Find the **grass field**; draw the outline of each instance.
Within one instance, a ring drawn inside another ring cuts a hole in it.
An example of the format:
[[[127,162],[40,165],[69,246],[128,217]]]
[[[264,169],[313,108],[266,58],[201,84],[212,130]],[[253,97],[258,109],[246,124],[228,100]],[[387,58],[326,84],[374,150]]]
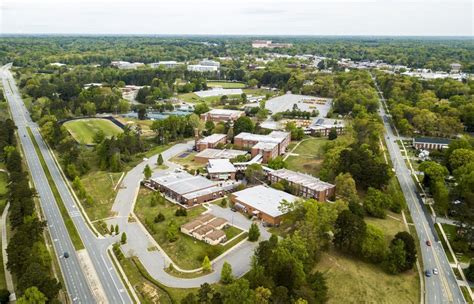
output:
[[[328,140],[324,138],[309,138],[303,140],[296,148],[293,152],[299,156],[289,156],[286,161],[288,165],[288,169],[296,171],[308,173],[317,176],[319,172],[322,165],[323,157],[323,146]]]
[[[316,269],[326,274],[329,291],[329,303],[419,303],[419,296],[420,288],[418,276],[416,269],[410,271],[399,275],[392,275],[388,274],[378,265],[366,263],[358,259],[342,254],[335,250],[331,250],[328,252],[324,252],[319,263],[317,264]],[[406,230],[400,215],[389,212],[387,219],[365,218],[366,222],[375,226],[384,231],[388,243],[396,233]],[[396,217],[398,220],[392,219],[390,216]]]
[[[454,239],[456,235],[456,227],[453,225],[446,224],[442,224],[443,229],[451,245],[453,244]],[[474,251],[469,251],[466,253],[456,252],[454,248],[453,249],[453,250],[456,256],[459,261],[465,263],[469,263],[472,257],[473,259],[474,257]]]
[[[106,137],[110,137],[118,134],[122,132],[122,129],[110,121],[106,119],[99,119],[94,118],[92,119],[84,119],[69,121],[63,124],[68,130],[77,142],[81,144],[94,144],[93,140],[94,136],[99,130],[103,131]]]
[[[174,221],[178,227],[190,221],[201,214],[206,208],[199,206],[188,210],[186,217],[176,217],[174,214],[179,207],[171,203],[167,202],[163,205],[158,204],[157,206],[151,208],[150,201],[153,192],[145,188],[141,188],[138,195],[135,210],[136,215],[167,254],[168,254],[175,264],[184,269],[193,269],[201,267],[203,259],[206,255],[212,260],[242,240],[246,235],[237,238],[225,246],[219,245],[213,246],[193,238],[180,232],[178,234],[178,239],[174,242],[169,242],[167,238],[167,228],[170,222]],[[160,211],[165,217],[165,221],[158,223],[154,223],[154,219]]]
[[[215,87],[221,87],[225,89],[241,89],[245,87],[246,87],[246,85],[245,83],[235,82],[231,82],[213,81],[207,81],[207,86],[212,88]]]
[[[176,156],[169,160],[173,162],[182,165],[184,168],[189,169],[197,169],[202,168],[206,165],[205,164],[199,163],[194,161],[195,155],[198,153],[194,152],[190,152],[192,153],[184,152],[188,154],[187,156],[181,157],[184,153]]]
[[[111,209],[117,192],[114,189],[122,173],[115,173],[100,171],[92,171],[81,177],[82,183],[88,194],[91,195],[94,200],[94,204],[90,206],[83,204],[83,206],[91,221],[106,218],[112,216]]]

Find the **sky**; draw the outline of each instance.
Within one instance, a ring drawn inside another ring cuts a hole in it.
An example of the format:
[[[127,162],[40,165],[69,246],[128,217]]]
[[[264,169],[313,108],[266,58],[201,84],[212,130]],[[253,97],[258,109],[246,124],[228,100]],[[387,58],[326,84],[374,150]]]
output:
[[[474,0],[468,0],[132,0],[0,0],[0,33],[6,34],[136,34],[263,35],[362,35],[405,36],[474,36]]]

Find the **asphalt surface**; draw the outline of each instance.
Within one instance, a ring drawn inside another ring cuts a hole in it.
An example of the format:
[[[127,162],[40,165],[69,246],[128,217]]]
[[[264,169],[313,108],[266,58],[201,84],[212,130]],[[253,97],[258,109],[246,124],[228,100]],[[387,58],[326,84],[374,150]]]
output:
[[[95,303],[96,301],[77,257],[75,250],[48,182],[33,144],[26,129],[30,128],[36,141],[67,210],[73,221],[90,257],[102,287],[108,303],[132,303],[130,298],[107,254],[107,248],[114,242],[116,238],[99,239],[91,232],[80,212],[66,183],[47,146],[43,140],[36,124],[32,121],[19,93],[14,80],[9,70],[12,65],[6,65],[0,69],[5,94],[15,123],[18,128],[18,133],[32,177],[36,189],[38,193],[43,211],[48,223],[48,227],[56,254],[60,257],[59,261],[68,294],[73,303]],[[62,256],[65,251],[71,256],[65,260]]]
[[[417,188],[410,171],[406,164],[401,151],[397,143],[398,137],[393,130],[383,107],[381,107],[379,113],[382,118],[385,128],[385,134],[387,146],[394,168],[409,209],[420,243],[423,265],[424,269],[422,269],[425,282],[425,303],[465,303],[464,299],[441,243],[439,241],[430,215],[427,211],[418,193]],[[439,271],[439,275],[425,276],[424,271],[428,270],[432,271],[436,267]],[[381,102],[386,103],[382,94],[377,86],[381,98]],[[431,246],[425,245],[428,240],[431,242]]]

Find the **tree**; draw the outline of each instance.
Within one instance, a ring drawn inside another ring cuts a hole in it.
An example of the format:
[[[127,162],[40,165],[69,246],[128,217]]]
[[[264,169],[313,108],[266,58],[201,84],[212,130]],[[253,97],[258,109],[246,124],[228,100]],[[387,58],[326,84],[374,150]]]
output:
[[[253,300],[253,291],[249,287],[249,282],[245,279],[241,278],[226,286],[222,289],[222,293],[223,303],[230,304],[249,304],[253,303],[252,298]]]
[[[253,78],[249,80],[248,83],[249,87],[253,87],[251,88],[257,87],[258,83],[259,83],[257,79]]]
[[[198,301],[194,293],[190,292],[181,300],[181,304],[198,304]]]
[[[308,276],[308,282],[310,286],[314,292],[314,296],[316,301],[316,303],[324,303],[327,301],[328,295],[328,288],[326,280],[323,273],[318,271]]]
[[[127,240],[127,236],[125,232],[122,232],[121,238],[121,242],[122,244],[126,244]]]
[[[257,241],[260,236],[260,232],[257,224],[256,223],[252,223],[250,227],[248,237],[249,241],[253,242]]]
[[[385,259],[387,251],[387,247],[385,237],[383,231],[374,226],[369,224],[367,226],[366,235],[363,242],[361,250],[362,257],[369,262],[374,263],[380,263]]]
[[[152,175],[152,171],[149,165],[147,164],[144,169],[143,172],[145,179],[145,180],[149,180],[150,179]]]
[[[386,213],[385,209],[391,206],[391,201],[390,197],[379,190],[369,187],[365,199],[364,204],[364,208],[367,213],[373,217],[382,218],[382,219],[386,217]]]
[[[173,219],[172,221],[170,221],[167,228],[167,233],[166,231],[167,238],[170,243],[175,242],[178,238],[178,234],[179,230],[178,227],[174,221]]]
[[[287,163],[285,161],[282,156],[278,156],[274,158],[269,160],[267,166],[268,164],[268,167],[275,170],[282,169],[287,167]]]
[[[110,229],[110,233],[113,234],[114,234],[115,229],[113,224],[111,224]]]
[[[165,219],[165,217],[160,211],[155,218],[154,221],[155,223],[159,223],[164,221]]]
[[[472,260],[468,268],[464,270],[466,278],[471,282],[474,282],[474,263]]]
[[[335,246],[342,251],[350,253],[357,255],[361,252],[361,248],[366,235],[366,224],[363,219],[356,215],[355,215],[348,210],[344,210],[338,216],[335,224],[334,243]]]
[[[145,107],[143,106],[142,106],[138,108],[138,113],[137,111],[138,118],[139,120],[143,120],[146,119],[147,115],[147,111]]]
[[[358,196],[355,182],[350,173],[341,173],[335,178],[336,192],[337,196],[338,196],[345,200],[349,202],[357,202],[358,200]]]
[[[164,163],[163,158],[161,152],[158,156],[157,161],[157,165],[159,166],[163,165],[163,161]]]
[[[248,182],[251,184],[261,183],[262,181],[265,177],[263,169],[261,165],[256,163],[248,166],[245,172],[245,176]]]
[[[415,241],[411,234],[405,231],[404,231],[397,233],[392,241],[392,243],[396,241],[396,240],[400,240],[403,241],[404,245],[405,255],[405,264],[401,271],[403,271],[412,269],[416,262],[417,258],[417,254]]]
[[[329,140],[333,140],[337,139],[338,135],[337,130],[336,128],[331,128],[330,133],[329,131],[328,138]]]
[[[461,148],[461,149],[454,150],[451,154],[449,158],[449,165],[451,169],[451,170],[455,170],[460,167],[469,163],[474,162],[474,151],[469,149],[465,149]]]
[[[449,173],[449,172],[446,167],[436,162],[432,161],[426,161],[422,163],[421,163],[419,167],[420,171],[424,172],[423,184],[424,182],[425,186],[427,186],[431,187],[436,181],[444,181],[444,179]]]
[[[39,291],[37,287],[33,286],[25,290],[25,291],[22,297],[18,298],[16,303],[21,304],[45,304],[48,300],[44,294]]]
[[[253,132],[255,127],[254,124],[250,118],[246,116],[241,116],[243,117],[238,118],[235,122],[233,129],[234,134],[237,135],[241,133],[242,132],[247,132],[251,133]]]
[[[207,255],[206,255],[203,260],[202,265],[203,272],[210,272],[212,270],[212,266],[210,261]]]
[[[394,240],[390,245],[390,249],[385,262],[385,266],[388,272],[392,274],[397,274],[401,272],[405,266],[406,262],[406,252],[404,246],[403,240]]]
[[[119,226],[117,223],[115,226],[115,233],[118,234],[119,232]]]
[[[221,279],[220,281],[224,284],[229,284],[233,281],[232,268],[230,264],[226,262],[224,262],[221,272]]]
[[[270,299],[272,294],[270,289],[260,286],[255,289],[255,304],[266,304],[270,303]]]
[[[210,110],[206,103],[204,102],[200,102],[194,106],[194,113],[198,115],[208,112]]]
[[[0,292],[0,303],[4,304],[9,303],[10,292],[6,289],[1,289]]]
[[[99,129],[94,135],[93,138],[94,143],[99,144],[104,140],[106,136],[105,135],[104,131]]]

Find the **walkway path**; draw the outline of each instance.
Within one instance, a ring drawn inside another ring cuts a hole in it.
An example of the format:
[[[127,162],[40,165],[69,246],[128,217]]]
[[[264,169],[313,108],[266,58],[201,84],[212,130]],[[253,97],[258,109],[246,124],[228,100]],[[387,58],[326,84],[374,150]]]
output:
[[[243,241],[219,257],[212,261],[214,271],[204,276],[188,279],[175,277],[164,271],[172,261],[139,221],[128,222],[129,215],[134,215],[133,210],[140,186],[140,182],[143,177],[143,170],[147,164],[156,171],[157,154],[147,160],[141,163],[127,173],[121,184],[112,208],[117,213],[117,217],[106,220],[108,224],[119,224],[120,232],[124,232],[128,235],[127,243],[122,248],[126,256],[137,256],[152,277],[166,286],[180,288],[189,288],[198,287],[204,283],[213,283],[219,281],[221,269],[225,261],[231,264],[234,275],[240,276],[246,273],[250,268],[250,258],[258,244],[247,241]],[[239,213],[232,212],[227,208],[223,208],[209,203],[207,212],[225,218],[230,222],[243,229],[248,229],[251,223],[246,217]],[[194,144],[193,140],[186,143],[178,144],[161,153],[165,164],[169,168],[166,170],[172,170],[180,166],[168,160],[174,156],[191,149]],[[262,239],[266,239],[271,236],[264,228],[260,227]],[[159,250],[148,251],[149,247],[155,247]],[[174,262],[174,269],[180,270]],[[195,272],[193,270],[184,272]]]
[[[8,211],[9,209],[9,203],[7,203],[2,214],[0,222],[0,228],[2,236],[2,246],[3,264],[6,283],[7,288],[10,293],[11,293],[10,298],[10,300],[15,300],[14,287],[12,277],[10,272],[7,268],[7,264],[8,258],[6,249],[7,249],[8,242],[7,233],[7,226],[6,224]]]

